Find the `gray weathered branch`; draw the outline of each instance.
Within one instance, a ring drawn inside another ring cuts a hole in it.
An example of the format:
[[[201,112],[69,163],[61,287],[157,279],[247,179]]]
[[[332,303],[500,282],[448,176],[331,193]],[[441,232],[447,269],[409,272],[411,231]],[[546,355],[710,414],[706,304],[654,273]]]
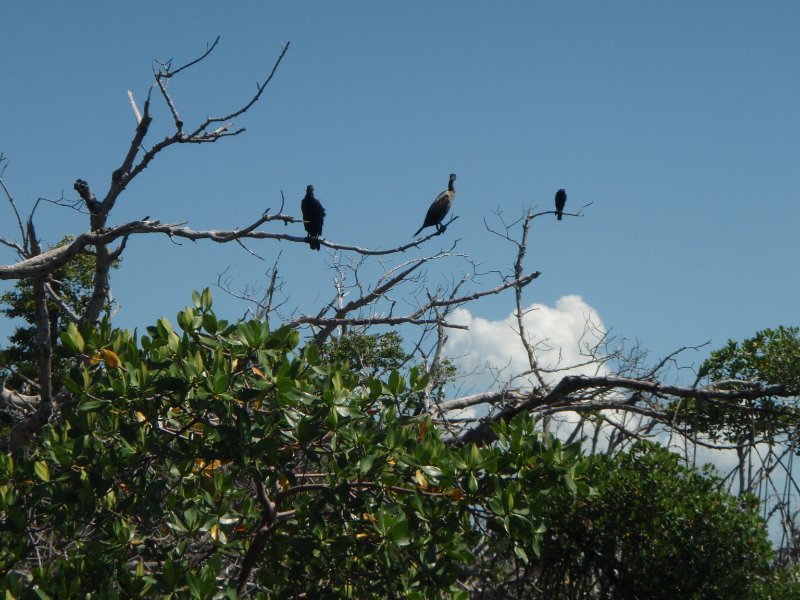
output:
[[[550,414],[567,410],[581,412],[611,409],[640,413],[669,422],[671,414],[633,404],[628,397],[597,400],[587,400],[613,391],[646,393],[654,397],[671,399],[690,398],[727,402],[729,407],[747,409],[736,405],[738,401],[771,397],[788,398],[800,395],[800,389],[781,385],[764,386],[755,384],[731,389],[725,389],[712,385],[699,388],[668,385],[661,382],[614,376],[594,376],[565,376],[550,392],[544,394],[537,388],[526,394],[516,390],[475,395],[444,402],[440,405],[440,410],[444,411],[467,408],[481,404],[509,404],[504,409],[480,422],[461,436],[461,443],[484,443],[492,440],[491,423],[507,420],[523,412]],[[578,392],[590,394],[577,398],[572,397]]]

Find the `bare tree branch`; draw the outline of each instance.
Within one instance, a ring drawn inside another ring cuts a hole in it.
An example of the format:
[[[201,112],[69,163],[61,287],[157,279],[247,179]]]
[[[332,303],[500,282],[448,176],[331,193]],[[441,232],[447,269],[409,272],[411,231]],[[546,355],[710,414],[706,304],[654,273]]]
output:
[[[550,393],[542,394],[540,390],[535,390],[520,402],[519,391],[515,391],[508,396],[487,394],[486,400],[498,401],[517,400],[513,404],[462,435],[461,442],[486,442],[492,440],[491,423],[509,419],[518,414],[531,411],[546,414],[565,411],[592,411],[609,409],[622,410],[644,414],[669,423],[669,414],[633,405],[629,398],[587,403],[580,397],[576,399],[571,394],[588,391],[594,395],[619,390],[642,392],[660,398],[694,398],[715,401],[724,401],[729,408],[744,410],[754,409],[735,404],[742,400],[770,397],[790,398],[800,395],[800,389],[777,385],[748,387],[740,389],[720,389],[713,385],[701,388],[669,385],[660,382],[612,376],[602,376],[592,377],[576,375],[563,377]],[[478,404],[476,397],[442,403],[441,410],[449,410]]]
[[[45,283],[45,289],[48,295],[58,306],[61,311],[65,313],[70,320],[76,324],[80,322],[81,317],[68,304],[54,288],[51,282],[49,281]]]
[[[138,108],[134,99],[132,90],[128,90],[128,94],[129,100],[137,122],[137,125],[141,123],[142,119],[142,116]]]
[[[260,98],[262,94],[274,76],[280,63],[287,52],[289,48],[290,42],[286,42],[283,46],[281,52],[273,66],[272,70],[264,82],[257,85],[257,92],[246,104],[237,110],[227,115],[221,117],[207,118],[205,122],[192,133],[189,137],[194,137],[207,129],[207,127],[213,123],[220,122],[229,121],[241,115],[251,108]]]
[[[1,152],[0,155],[0,185],[11,207],[16,219],[19,231],[23,241],[23,248],[27,248],[27,241],[26,232],[19,212],[17,208],[13,197],[4,180],[4,175],[8,160]],[[21,250],[17,244],[11,243],[4,240],[0,239],[3,243],[17,250],[20,255],[24,255],[26,250]]]
[[[516,285],[515,290],[516,312],[515,314],[517,322],[519,337],[527,354],[530,372],[534,374],[538,381],[540,386],[544,388],[546,384],[539,368],[538,362],[536,358],[533,345],[531,343],[524,324],[525,311],[523,310],[522,293],[522,285]],[[522,233],[521,239],[518,245],[517,259],[515,263],[514,270],[515,280],[521,280],[523,269],[523,262],[527,247],[527,242],[530,225],[533,217],[529,208],[523,220]]]

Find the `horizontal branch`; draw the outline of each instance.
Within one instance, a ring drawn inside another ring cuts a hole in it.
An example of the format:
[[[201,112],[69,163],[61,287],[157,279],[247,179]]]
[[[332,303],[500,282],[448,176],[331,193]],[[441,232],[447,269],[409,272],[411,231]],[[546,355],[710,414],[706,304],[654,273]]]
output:
[[[514,279],[489,290],[485,290],[462,296],[440,300],[434,299],[416,311],[414,315],[420,314],[434,307],[440,307],[458,305],[473,301],[485,296],[497,294],[509,288],[521,288],[526,286],[542,274],[537,271],[524,276],[518,279]]]
[[[437,406],[437,413],[442,413],[450,411],[460,410],[484,404],[491,405],[495,405],[501,403],[518,403],[523,401],[530,396],[518,389],[514,390],[501,390],[478,393],[451,400],[441,402]]]
[[[426,325],[431,325],[439,323],[440,319],[421,319],[409,317],[378,317],[356,318],[328,318],[308,316],[304,316],[294,320],[288,325],[291,327],[297,327],[303,325],[312,325],[322,327],[359,326],[382,325],[394,326],[403,324]],[[448,323],[445,322],[441,324],[446,328],[468,330],[468,326]]]
[[[531,412],[545,416],[556,414],[562,412],[572,412],[579,413],[594,412],[606,410],[620,410],[645,416],[661,421],[667,420],[668,415],[664,412],[633,404],[632,405],[627,397],[617,400],[596,401],[590,402],[583,402],[564,405],[544,407]]]
[[[712,385],[700,388],[669,385],[654,381],[612,376],[566,376],[546,395],[542,396],[539,389],[534,390],[522,400],[519,390],[502,391],[495,393],[479,394],[441,403],[439,408],[443,411],[459,409],[486,403],[497,404],[503,402],[514,403],[495,415],[483,420],[477,425],[463,434],[460,439],[462,443],[486,443],[494,438],[491,429],[492,423],[507,420],[523,412],[546,414],[567,411],[590,411],[612,409],[634,412],[661,419],[668,419],[667,414],[633,405],[629,399],[583,402],[584,398],[574,399],[572,393],[591,391],[595,394],[618,390],[631,391],[669,398],[693,398],[718,401],[733,402],[771,397],[789,398],[800,395],[800,389],[781,385],[755,385],[737,389],[721,389]]]
[[[595,388],[609,389],[614,388],[622,388],[630,390],[650,393],[654,395],[729,401],[755,399],[767,397],[792,397],[800,394],[800,389],[781,385],[762,386],[758,385],[749,386],[745,389],[720,389],[712,385],[699,388],[668,385],[655,381],[644,380],[611,376],[566,376],[542,401],[549,404],[559,397],[567,396],[574,391]]]
[[[217,243],[224,243],[244,239],[266,239],[307,244],[307,237],[255,230],[260,226],[271,221],[282,221],[286,223],[302,223],[302,220],[282,213],[272,214],[266,213],[254,223],[242,229],[226,230],[195,230],[182,226],[183,223],[163,224],[158,221],[139,220],[112,227],[84,233],[76,237],[72,243],[54,248],[35,256],[10,265],[0,265],[0,280],[18,279],[51,272],[70,261],[73,257],[83,252],[87,246],[108,244],[124,236],[143,234],[163,234],[171,237],[193,240],[208,239]],[[419,241],[384,250],[373,250],[321,240],[322,244],[334,249],[354,252],[365,255],[384,255],[398,253],[420,245]]]

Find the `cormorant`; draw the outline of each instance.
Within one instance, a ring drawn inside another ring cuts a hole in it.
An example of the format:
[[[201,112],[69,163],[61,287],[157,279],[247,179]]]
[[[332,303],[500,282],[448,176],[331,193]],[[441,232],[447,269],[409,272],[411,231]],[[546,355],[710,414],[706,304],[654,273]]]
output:
[[[424,228],[435,225],[438,232],[443,232],[447,228],[440,224],[450,209],[456,193],[454,188],[455,174],[451,174],[449,178],[448,190],[440,193],[430,206],[428,210],[423,224],[413,236],[417,236]]]
[[[562,221],[562,213],[566,203],[567,197],[566,193],[564,189],[560,189],[556,192],[555,199],[555,203],[557,214],[557,219]]]
[[[305,197],[301,200],[301,209],[303,217],[305,230],[307,231],[308,235],[307,241],[311,249],[319,251],[321,246],[318,239],[322,232],[324,217],[326,213],[319,200],[314,197],[314,189],[312,185],[308,185]]]

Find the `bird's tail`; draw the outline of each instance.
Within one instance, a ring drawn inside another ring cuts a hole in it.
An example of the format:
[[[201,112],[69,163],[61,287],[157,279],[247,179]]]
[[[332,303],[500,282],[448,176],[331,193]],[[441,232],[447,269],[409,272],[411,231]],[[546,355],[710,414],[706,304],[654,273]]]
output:
[[[560,222],[562,219],[562,214],[563,213],[559,212],[557,214],[557,218]]]
[[[416,237],[425,227],[425,225],[424,225],[418,229],[413,235],[412,237]]]
[[[320,243],[318,238],[309,238],[308,243],[311,249],[319,251],[321,247]]]

